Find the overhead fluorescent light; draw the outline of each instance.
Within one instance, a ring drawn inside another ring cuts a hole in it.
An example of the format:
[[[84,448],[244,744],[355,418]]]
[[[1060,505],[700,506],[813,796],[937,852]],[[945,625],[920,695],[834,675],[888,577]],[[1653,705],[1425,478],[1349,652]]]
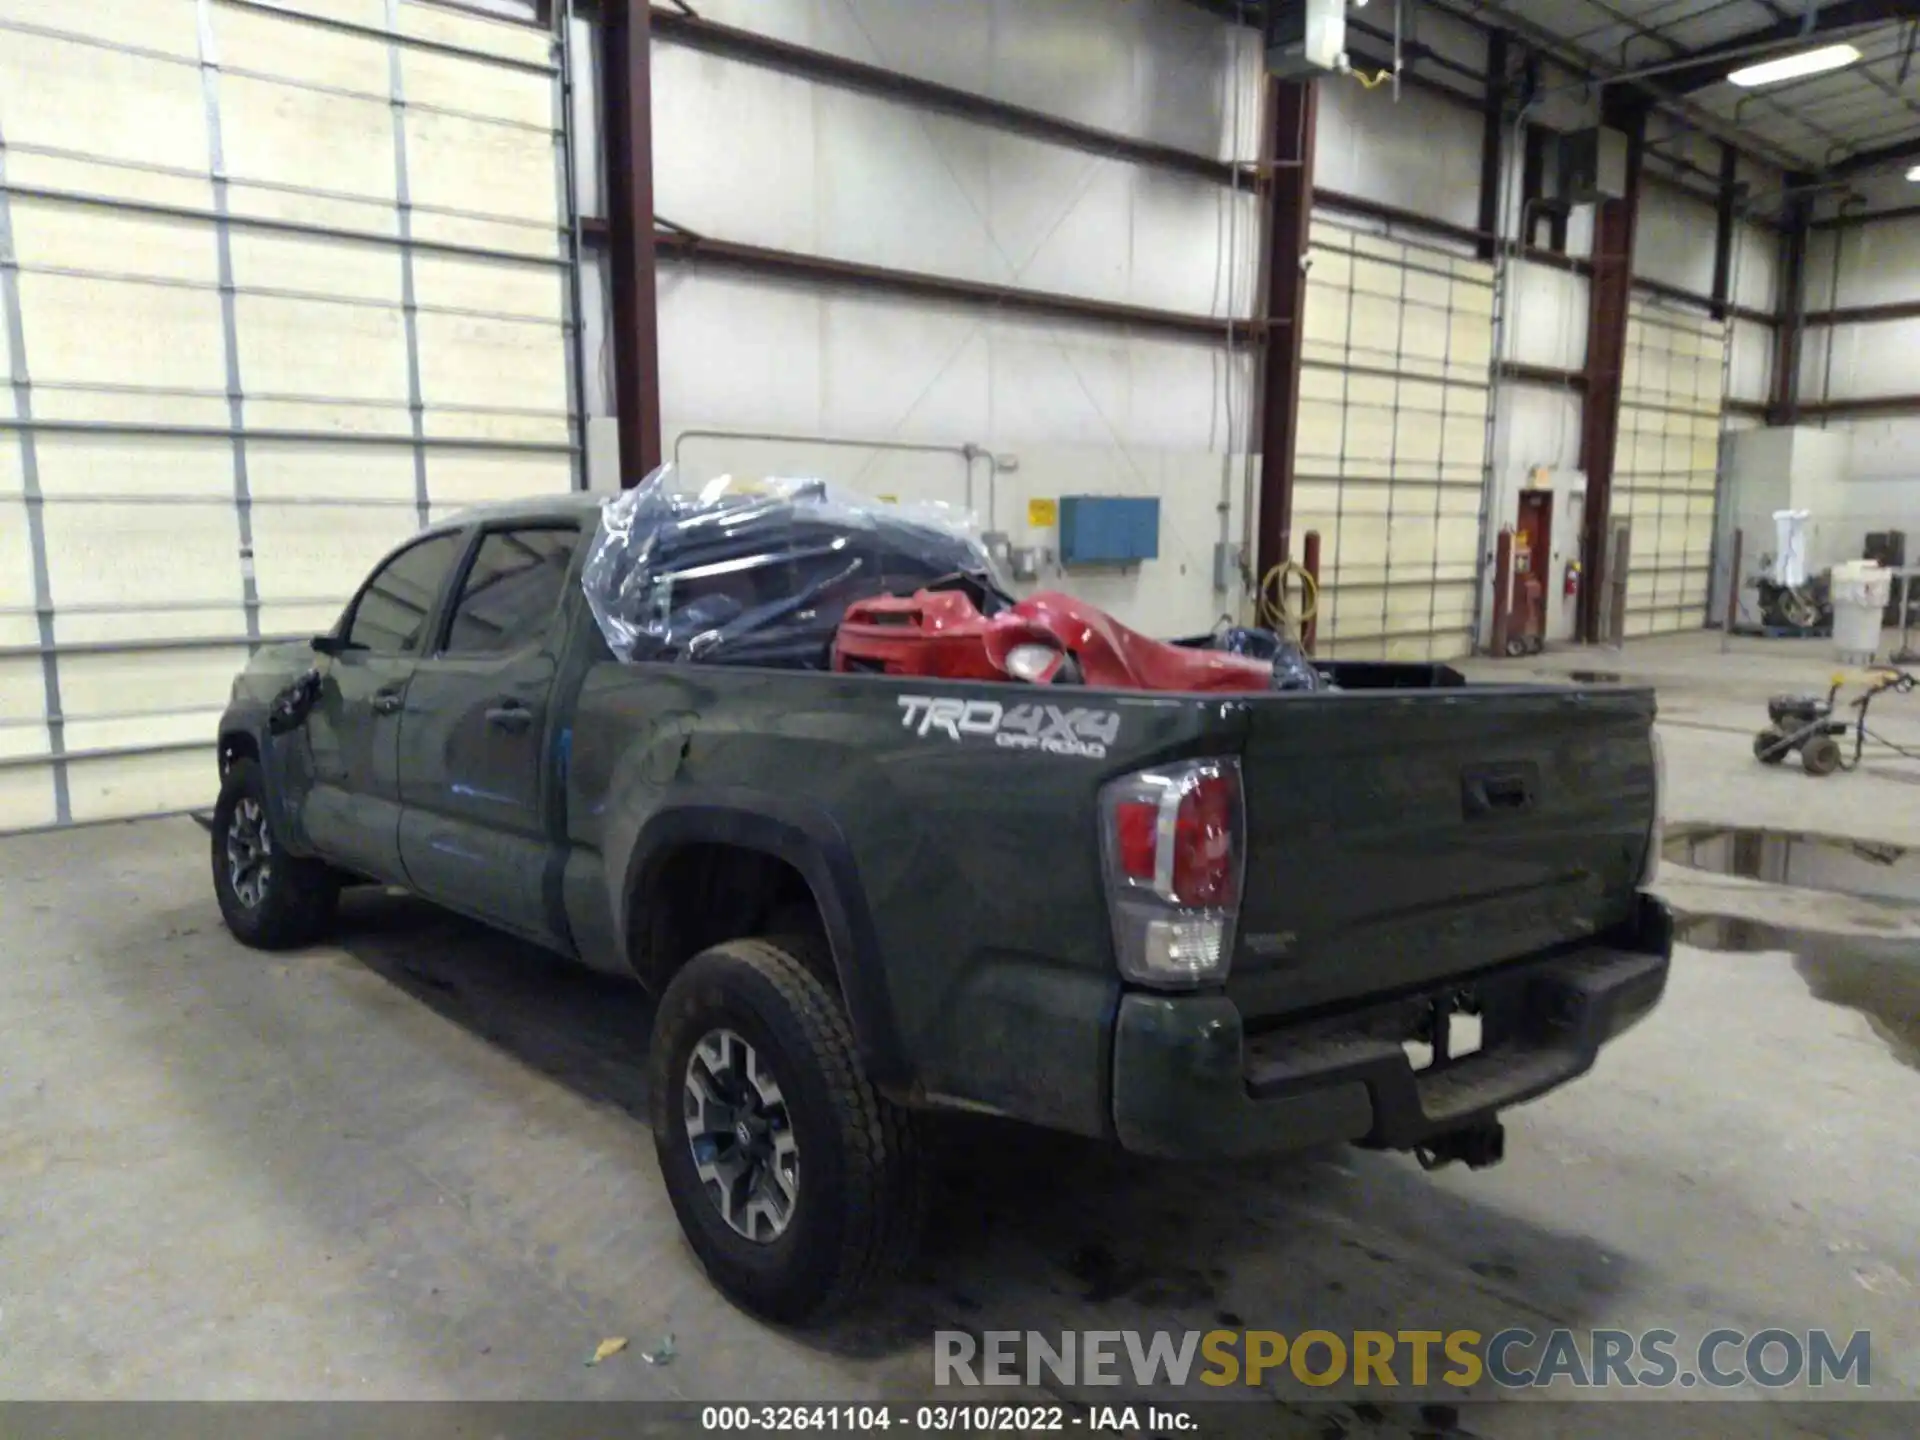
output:
[[[1733,84],[1749,88],[1773,84],[1842,68],[1859,62],[1862,58],[1861,52],[1851,44],[1836,44],[1767,61],[1730,72],[1727,78]]]
[[[1907,180],[1913,182],[1920,183],[1920,166],[1915,166],[1908,171],[1906,175]]]

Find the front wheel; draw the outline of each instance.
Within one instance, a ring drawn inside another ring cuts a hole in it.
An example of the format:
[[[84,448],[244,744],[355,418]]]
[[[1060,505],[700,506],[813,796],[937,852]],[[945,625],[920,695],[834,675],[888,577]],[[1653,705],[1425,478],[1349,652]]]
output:
[[[253,948],[272,950],[294,948],[316,940],[331,923],[339,895],[339,881],[325,865],[288,854],[273,834],[268,815],[264,773],[255,759],[236,759],[224,778],[212,825],[212,863],[214,888],[226,927],[241,942]]]
[[[1822,735],[1808,741],[1803,748],[1801,756],[1803,767],[1809,775],[1820,777],[1828,776],[1840,769],[1843,756],[1838,740],[1829,735]]]
[[[1769,727],[1756,733],[1753,742],[1753,751],[1756,758],[1765,764],[1778,765],[1784,760],[1788,752],[1783,743],[1786,737],[1780,730],[1774,727]]]
[[[715,1285],[747,1309],[779,1322],[796,1323],[842,1308],[912,1255],[924,1209],[924,1183],[909,1115],[877,1094],[863,1076],[843,1007],[808,960],[809,941],[738,940],[713,947],[688,962],[665,989],[653,1028],[648,1082],[655,1146],[668,1194],[689,1243]]]

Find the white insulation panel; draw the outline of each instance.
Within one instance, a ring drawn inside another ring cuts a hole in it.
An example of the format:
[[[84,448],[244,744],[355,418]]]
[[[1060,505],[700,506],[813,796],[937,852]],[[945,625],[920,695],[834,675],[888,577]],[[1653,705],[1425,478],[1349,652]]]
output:
[[[546,31],[402,0],[391,24],[388,0],[285,0],[273,10],[219,0],[0,0],[0,131],[7,145],[0,217],[14,244],[18,315],[0,317],[0,373],[0,405],[0,831],[168,812],[211,804],[216,719],[253,643],[325,629],[371,563],[423,523],[474,502],[572,488],[568,313],[552,42]]]

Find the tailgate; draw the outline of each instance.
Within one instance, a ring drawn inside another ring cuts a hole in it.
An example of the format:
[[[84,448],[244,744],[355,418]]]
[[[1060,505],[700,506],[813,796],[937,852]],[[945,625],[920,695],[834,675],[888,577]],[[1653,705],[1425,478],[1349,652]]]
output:
[[[1657,806],[1651,690],[1469,687],[1421,692],[1357,692],[1264,698],[1252,706],[1243,762],[1247,815],[1247,869],[1229,992],[1248,1018],[1281,1015],[1421,985],[1591,936],[1628,918]]]

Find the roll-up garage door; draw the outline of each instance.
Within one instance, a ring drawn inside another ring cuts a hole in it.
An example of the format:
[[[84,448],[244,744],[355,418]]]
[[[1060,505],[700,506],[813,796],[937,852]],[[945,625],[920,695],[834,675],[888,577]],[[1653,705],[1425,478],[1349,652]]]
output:
[[[210,802],[213,731],[233,674],[257,644],[324,630],[375,557],[424,522],[478,501],[569,489],[577,478],[558,69],[546,30],[408,0],[0,0],[0,758],[0,830],[180,811]]]
[[[1636,300],[1630,312],[1611,513],[1631,523],[1625,633],[1628,637],[1702,628],[1706,624],[1711,573],[1716,475],[1723,403],[1726,334],[1724,323],[1684,312],[1657,308]]]
[[[1466,655],[1471,648],[1491,353],[1493,278],[1490,266],[1435,248],[1364,233],[1315,219],[1306,303],[1293,528],[1296,541],[1310,529],[1322,533],[1318,653],[1347,659],[1440,659]]]

